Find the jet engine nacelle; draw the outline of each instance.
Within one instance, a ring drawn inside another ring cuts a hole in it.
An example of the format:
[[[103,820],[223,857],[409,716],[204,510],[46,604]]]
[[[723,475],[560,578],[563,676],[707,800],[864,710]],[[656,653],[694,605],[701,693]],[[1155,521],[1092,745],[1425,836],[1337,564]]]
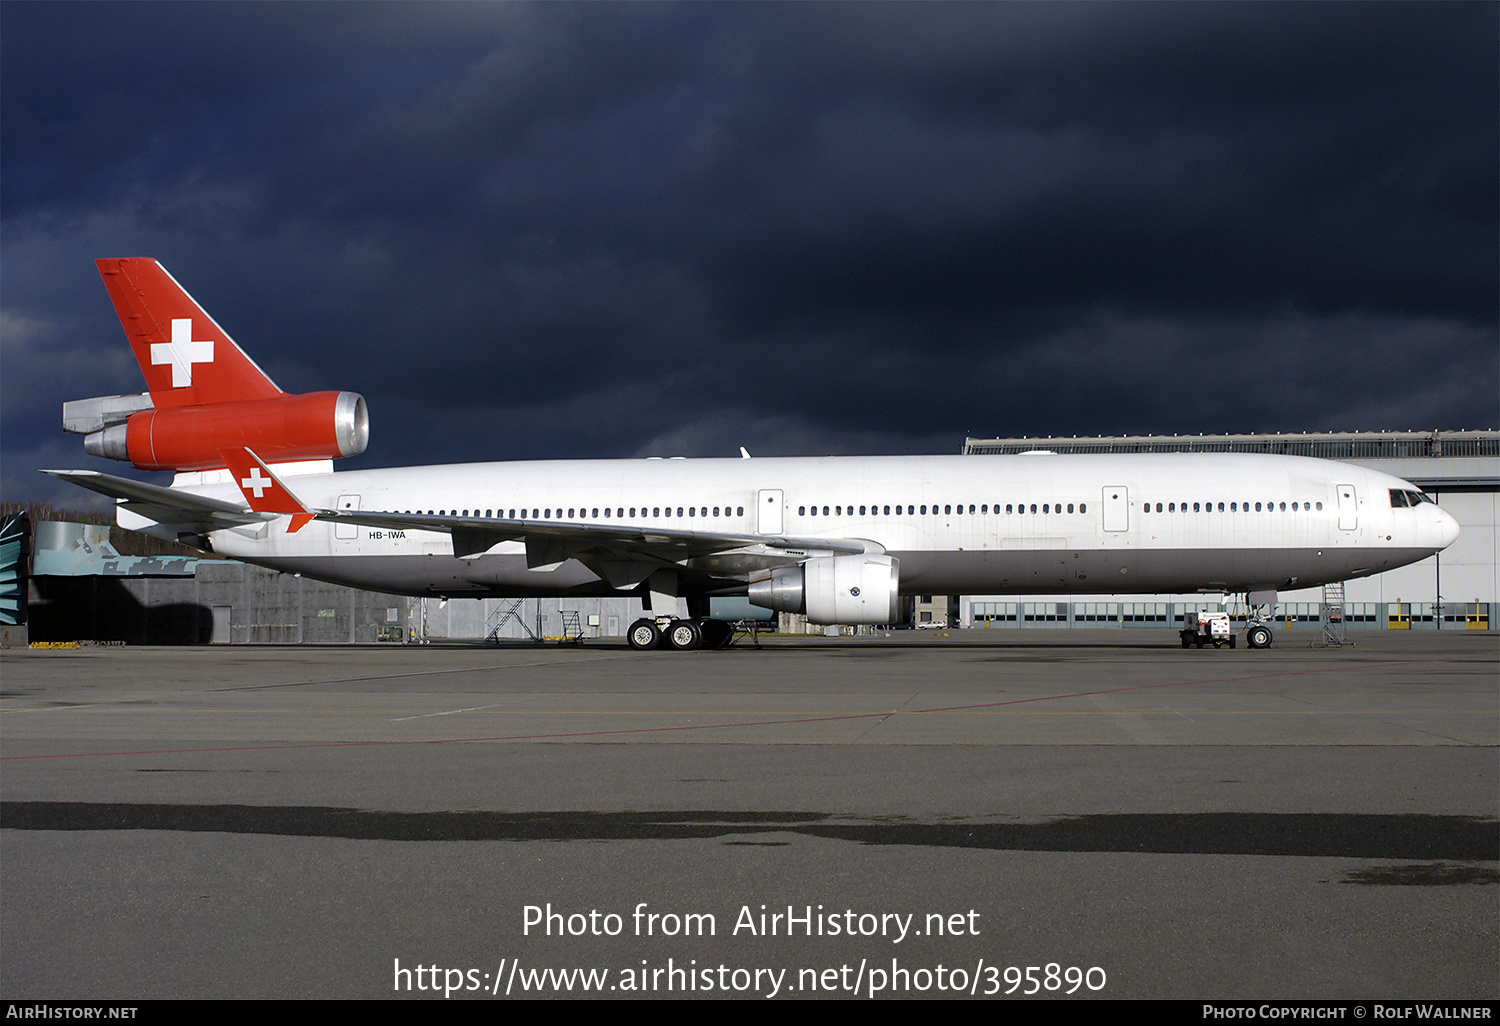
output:
[[[787,612],[805,613],[809,621],[818,624],[887,624],[895,622],[898,616],[899,564],[894,557],[863,554],[814,558],[797,567],[774,570],[769,578],[749,584],[749,598],[753,605]]]
[[[123,423],[110,424],[86,435],[84,442],[88,454],[129,461],[142,470],[196,471],[224,467],[220,449],[246,447],[268,463],[337,458],[362,453],[368,444],[369,425],[365,400],[358,394],[346,392],[319,392],[254,400],[149,409],[131,413]]]

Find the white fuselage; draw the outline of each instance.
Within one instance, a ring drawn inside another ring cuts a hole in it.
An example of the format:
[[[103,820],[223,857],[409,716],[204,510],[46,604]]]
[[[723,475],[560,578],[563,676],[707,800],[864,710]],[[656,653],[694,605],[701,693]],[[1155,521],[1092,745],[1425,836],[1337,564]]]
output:
[[[448,465],[286,476],[287,485],[307,507],[663,529],[774,538],[858,540],[899,560],[901,593],[1127,593],[1303,587],[1381,572],[1432,555],[1457,537],[1457,524],[1434,503],[1393,509],[1389,491],[1415,488],[1391,476],[1352,465],[1298,457],[1242,454],[1036,455],[559,461]],[[291,534],[285,518],[265,525],[217,531],[210,536],[215,551],[231,557],[348,585],[403,594],[478,595],[619,594],[579,560],[529,567],[524,542],[503,540],[484,552],[456,558],[450,535],[430,530],[383,530],[319,520]],[[682,568],[685,589],[728,593],[758,570],[797,562],[800,556],[753,545],[687,561]],[[186,490],[233,502],[239,492],[223,472],[203,475]]]

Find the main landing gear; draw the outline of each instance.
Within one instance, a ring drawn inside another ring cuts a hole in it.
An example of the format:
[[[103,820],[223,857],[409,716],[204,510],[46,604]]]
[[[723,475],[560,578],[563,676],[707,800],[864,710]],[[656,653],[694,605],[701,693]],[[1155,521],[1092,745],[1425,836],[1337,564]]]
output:
[[[727,622],[708,618],[642,618],[632,624],[627,633],[628,642],[633,649],[645,651],[664,646],[681,652],[701,648],[719,649],[728,647],[733,638],[733,630]]]

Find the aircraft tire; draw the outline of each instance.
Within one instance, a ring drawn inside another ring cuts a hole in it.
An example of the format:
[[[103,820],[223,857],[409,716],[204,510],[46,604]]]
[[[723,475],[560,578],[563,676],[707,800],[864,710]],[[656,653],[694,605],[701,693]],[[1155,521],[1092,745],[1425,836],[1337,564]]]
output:
[[[1246,634],[1248,647],[1259,649],[1269,647],[1272,641],[1272,633],[1269,628],[1262,624],[1251,625]]]
[[[704,634],[695,620],[673,620],[668,626],[665,636],[670,647],[678,651],[688,651],[700,647],[704,638]]]
[[[627,635],[628,641],[631,648],[641,651],[647,651],[657,648],[661,643],[662,635],[655,622],[651,619],[643,618],[632,623]]]

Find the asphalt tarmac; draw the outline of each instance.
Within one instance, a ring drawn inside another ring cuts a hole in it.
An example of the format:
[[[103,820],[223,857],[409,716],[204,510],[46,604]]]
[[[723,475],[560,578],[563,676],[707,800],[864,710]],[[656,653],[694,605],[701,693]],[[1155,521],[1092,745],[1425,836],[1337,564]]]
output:
[[[1182,650],[1170,631],[942,631],[856,639],[777,640],[725,652],[633,653],[621,641],[554,647],[264,647],[107,648],[0,652],[0,998],[28,1000],[277,997],[484,999],[527,996],[964,997],[1461,1000],[1500,999],[1500,761],[1500,642],[1492,632],[1359,632],[1352,649],[1309,648],[1314,631],[1280,633],[1272,650]]]

